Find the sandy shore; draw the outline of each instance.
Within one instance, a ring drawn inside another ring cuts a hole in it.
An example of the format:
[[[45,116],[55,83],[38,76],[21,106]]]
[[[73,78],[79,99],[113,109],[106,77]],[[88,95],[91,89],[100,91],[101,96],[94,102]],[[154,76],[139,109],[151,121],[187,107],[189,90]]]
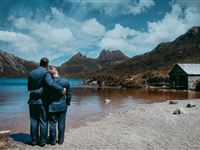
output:
[[[143,104],[136,108],[132,109],[122,109],[115,112],[109,114],[98,121],[90,122],[85,126],[82,126],[78,128],[68,130],[65,134],[65,142],[61,145],[52,146],[47,144],[44,148],[41,148],[38,146],[33,147],[29,145],[24,145],[20,148],[25,149],[93,149],[133,149],[137,150],[150,149],[159,149],[157,150],[166,149],[172,150],[177,149],[200,149],[200,99],[198,100],[192,100],[178,101],[178,104],[173,105],[169,105],[169,102],[156,103],[150,104]],[[183,114],[174,115],[173,111],[178,108],[182,108]],[[188,103],[196,104],[196,107],[190,108],[185,108]]]

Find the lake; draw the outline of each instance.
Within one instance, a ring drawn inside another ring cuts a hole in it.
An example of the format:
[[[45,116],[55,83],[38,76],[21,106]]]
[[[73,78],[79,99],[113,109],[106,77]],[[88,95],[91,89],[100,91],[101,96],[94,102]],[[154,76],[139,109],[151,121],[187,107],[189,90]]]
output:
[[[82,79],[69,79],[72,89],[72,100],[71,105],[68,110],[67,119],[67,127],[69,128],[78,126],[84,124],[89,120],[97,119],[107,113],[112,112],[119,108],[128,107],[132,108],[137,107],[138,104],[146,103],[159,102],[168,100],[172,100],[195,99],[200,98],[200,93],[192,91],[181,91],[158,89],[140,89],[136,90],[132,89],[106,88],[100,88],[89,86],[82,85]],[[27,79],[23,78],[0,78],[0,123],[0,130],[11,130],[11,132],[29,132],[29,116],[27,100],[28,101],[27,83]],[[106,103],[106,99],[112,100],[110,103]]]

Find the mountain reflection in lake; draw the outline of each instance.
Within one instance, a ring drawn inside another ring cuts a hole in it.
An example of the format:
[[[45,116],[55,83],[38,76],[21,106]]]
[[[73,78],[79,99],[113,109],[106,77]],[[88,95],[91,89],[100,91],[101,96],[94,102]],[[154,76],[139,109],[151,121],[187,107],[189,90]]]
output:
[[[70,82],[72,82],[72,93],[73,95],[71,105],[68,110],[67,119],[67,123],[68,127],[75,127],[80,124],[82,124],[91,118],[98,118],[104,114],[115,110],[119,108],[125,107],[129,107],[133,108],[142,103],[146,103],[159,102],[174,99],[174,100],[193,99],[200,98],[200,93],[191,91],[178,91],[158,89],[140,89],[136,90],[132,89],[105,88],[98,88],[82,86],[80,85],[81,81],[80,79],[70,79]],[[0,126],[0,130],[7,129],[13,132],[29,132],[29,117],[27,99],[28,101],[27,88],[27,83],[26,79],[16,79],[11,82],[10,80],[6,79],[1,79],[0,82],[0,120],[1,122]],[[106,102],[106,100],[110,100],[110,102]]]

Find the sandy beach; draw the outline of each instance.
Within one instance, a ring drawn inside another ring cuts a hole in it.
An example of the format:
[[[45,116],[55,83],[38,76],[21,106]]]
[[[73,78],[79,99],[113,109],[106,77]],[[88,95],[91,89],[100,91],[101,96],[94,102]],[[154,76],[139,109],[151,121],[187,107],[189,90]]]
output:
[[[172,105],[169,104],[169,101],[165,102],[149,104],[142,104],[135,108],[126,108],[120,109],[103,117],[97,121],[89,122],[85,125],[78,128],[71,129],[66,131],[65,136],[65,141],[62,145],[58,145],[54,146],[48,145],[42,148],[38,146],[32,147],[32,146],[19,143],[13,148],[18,149],[62,149],[130,149],[140,150],[147,149],[167,149],[171,150],[178,149],[200,149],[200,99],[195,100],[176,101],[179,103]],[[196,104],[196,107],[186,108],[188,103]],[[181,109],[181,114],[172,114],[177,109]]]

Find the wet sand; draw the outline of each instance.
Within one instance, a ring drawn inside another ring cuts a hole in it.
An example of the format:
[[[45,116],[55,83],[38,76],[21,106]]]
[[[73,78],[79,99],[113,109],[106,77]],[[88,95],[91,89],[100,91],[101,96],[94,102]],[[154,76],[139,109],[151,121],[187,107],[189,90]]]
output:
[[[114,112],[110,113],[104,117],[97,121],[88,122],[87,125],[76,128],[71,129],[66,131],[65,136],[65,142],[61,145],[52,146],[47,144],[44,148],[37,147],[39,146],[34,147],[27,145],[21,145],[23,149],[136,149],[184,149],[200,149],[200,98],[195,100],[190,100],[178,101],[178,104],[173,105],[169,105],[169,102],[164,102],[148,104],[141,104],[136,108],[122,108]],[[172,112],[178,108],[182,108],[183,114],[175,115]],[[185,108],[188,103],[196,104],[196,107],[190,108]]]

